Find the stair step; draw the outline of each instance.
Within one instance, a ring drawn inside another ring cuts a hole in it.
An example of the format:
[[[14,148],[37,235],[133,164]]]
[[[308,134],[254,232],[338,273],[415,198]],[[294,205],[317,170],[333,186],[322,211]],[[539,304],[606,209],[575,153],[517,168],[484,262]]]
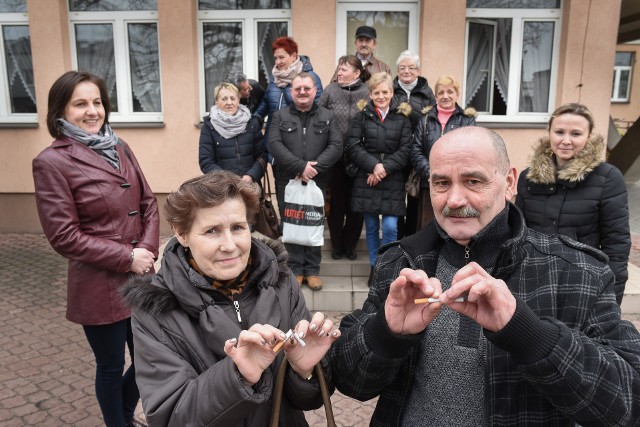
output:
[[[308,309],[312,311],[333,311],[350,312],[357,308],[361,308],[368,294],[367,277],[327,276],[321,275],[324,285],[322,290],[318,291],[313,291],[306,285],[302,285],[302,291]]]

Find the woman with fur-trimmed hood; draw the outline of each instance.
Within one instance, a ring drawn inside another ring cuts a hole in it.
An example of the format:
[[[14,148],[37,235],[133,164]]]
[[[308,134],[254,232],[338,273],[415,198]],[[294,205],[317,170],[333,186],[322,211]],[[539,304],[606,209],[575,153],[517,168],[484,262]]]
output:
[[[368,81],[369,96],[371,101],[365,103],[363,99],[357,104],[361,110],[352,119],[345,149],[349,157],[359,170],[354,180],[351,203],[352,211],[363,213],[366,231],[366,235],[371,267],[375,263],[377,251],[380,246],[396,240],[398,217],[406,214],[404,170],[409,161],[412,136],[411,124],[408,116],[412,108],[406,103],[397,105],[393,98],[393,80],[387,72],[375,73]],[[382,242],[380,238],[380,228],[382,224]]]
[[[621,303],[628,274],[627,265],[631,245],[627,193],[623,175],[616,167],[603,161],[602,156],[605,145],[602,136],[593,133],[594,121],[592,114],[583,104],[571,103],[562,106],[555,110],[549,121],[549,136],[539,139],[529,162],[529,167],[520,174],[516,204],[522,211],[529,227],[547,234],[562,234],[603,251],[609,258],[609,264],[616,277],[616,299]]]
[[[457,103],[461,92],[460,85],[452,76],[444,75],[439,78],[435,85],[436,105],[425,107],[421,112],[426,115],[419,122],[414,134],[411,156],[411,163],[420,177],[420,190],[418,196],[418,207],[416,230],[420,230],[433,220],[434,216],[430,198],[429,181],[429,155],[431,148],[440,137],[450,131],[462,127],[476,125],[475,119],[476,111],[473,107],[462,109]]]

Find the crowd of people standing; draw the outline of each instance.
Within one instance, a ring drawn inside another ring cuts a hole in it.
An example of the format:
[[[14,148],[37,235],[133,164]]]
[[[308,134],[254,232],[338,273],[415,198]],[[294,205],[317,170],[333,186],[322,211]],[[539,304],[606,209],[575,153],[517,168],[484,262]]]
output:
[[[202,121],[198,159],[202,175],[186,181],[168,197],[163,209],[175,235],[167,244],[159,273],[153,270],[159,247],[159,207],[131,149],[109,126],[110,105],[104,80],[87,72],[70,71],[59,78],[49,92],[47,127],[55,141],[32,161],[38,213],[50,245],[69,262],[67,319],[82,326],[96,360],[96,394],[106,426],[134,426],[133,411],[141,395],[150,425],[265,425],[277,412],[280,425],[306,426],[303,411],[318,408],[335,388],[361,401],[380,396],[371,425],[417,425],[430,418],[438,425],[632,425],[640,418],[640,334],[620,317],[630,246],[629,215],[625,182],[619,170],[601,159],[604,146],[588,107],[574,102],[558,107],[549,118],[548,133],[536,143],[527,169],[517,176],[500,135],[477,125],[475,109],[460,106],[461,84],[451,75],[440,76],[432,89],[422,73],[420,57],[407,49],[397,57],[395,79],[388,65],[374,56],[378,34],[372,26],[360,26],[355,33],[356,54],[342,56],[326,88],[292,37],[277,37],[272,46],[275,64],[266,89],[237,71],[214,88],[215,103]],[[321,246],[262,238],[251,232],[263,190],[260,184],[271,163],[281,219],[291,181],[317,187],[327,202],[332,259],[357,259],[356,245],[364,223],[370,271],[368,300],[337,327],[321,313],[307,310],[301,286],[320,291]],[[405,185],[410,174],[420,179],[417,198],[407,194]],[[133,358],[125,372],[124,345]]]

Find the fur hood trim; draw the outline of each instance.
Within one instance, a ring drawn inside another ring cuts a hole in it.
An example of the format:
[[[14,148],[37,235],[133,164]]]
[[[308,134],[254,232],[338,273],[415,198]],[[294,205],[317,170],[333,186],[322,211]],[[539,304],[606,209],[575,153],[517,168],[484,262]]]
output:
[[[602,136],[598,134],[592,134],[585,146],[574,158],[570,160],[562,170],[558,171],[554,155],[551,148],[550,140],[548,136],[543,137],[539,139],[534,147],[534,152],[529,161],[529,170],[527,174],[527,179],[535,183],[542,184],[551,184],[556,183],[557,179],[572,182],[579,182],[584,180],[588,174],[594,170],[597,166],[603,162],[601,155],[604,149],[604,140]]]
[[[179,307],[179,301],[170,290],[154,282],[157,282],[156,275],[149,274],[142,276],[134,276],[125,284],[119,290],[120,294],[126,304],[133,308],[138,309],[152,316],[157,316],[163,313],[171,311]],[[289,274],[290,270],[287,265],[288,255],[283,243],[279,240],[274,240],[264,236],[254,236],[252,240],[262,242],[274,252],[278,266],[279,273],[278,281],[283,279]]]
[[[407,118],[411,114],[412,108],[408,102],[402,102],[397,106],[396,111],[401,114],[405,115]],[[356,104],[359,111],[363,111],[367,105],[371,104],[373,108],[373,103],[369,100],[364,99],[360,99]],[[391,104],[390,107],[394,107]]]

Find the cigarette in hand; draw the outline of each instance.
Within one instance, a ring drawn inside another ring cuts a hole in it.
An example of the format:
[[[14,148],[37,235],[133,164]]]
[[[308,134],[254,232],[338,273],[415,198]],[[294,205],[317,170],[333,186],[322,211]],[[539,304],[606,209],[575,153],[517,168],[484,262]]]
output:
[[[440,302],[440,298],[434,298],[428,297],[430,298],[423,298],[415,299],[414,302],[416,304],[425,304],[436,303]],[[462,302],[466,301],[466,297],[458,297],[452,302]]]
[[[306,344],[298,335],[299,334],[292,332],[294,331],[290,329],[285,335],[284,339],[274,346],[272,350],[275,353],[277,353],[288,339],[292,338],[292,337],[296,339],[296,340],[300,345],[304,347]]]

